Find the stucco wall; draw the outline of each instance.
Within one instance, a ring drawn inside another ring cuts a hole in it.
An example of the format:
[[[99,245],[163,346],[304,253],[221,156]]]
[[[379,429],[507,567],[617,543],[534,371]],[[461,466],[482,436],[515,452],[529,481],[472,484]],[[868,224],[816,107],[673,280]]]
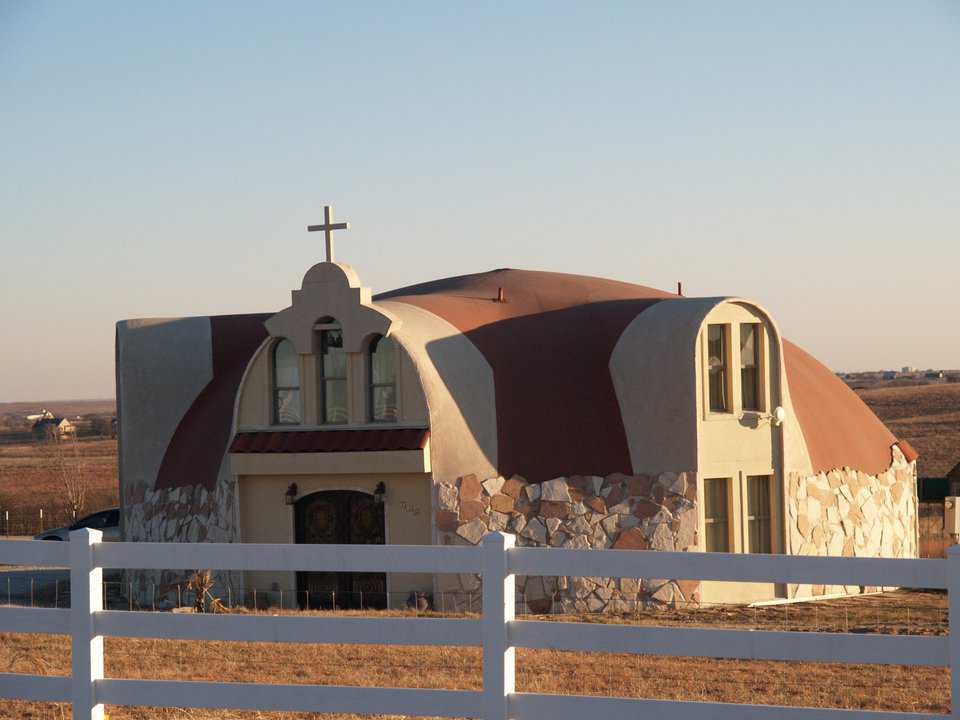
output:
[[[252,543],[295,543],[294,508],[284,504],[284,494],[291,482],[297,482],[299,497],[326,490],[353,490],[372,494],[378,483],[383,481],[388,489],[385,499],[386,543],[391,544],[425,545],[431,543],[431,482],[428,475],[323,475],[241,476],[238,480],[242,541]],[[244,572],[245,592],[257,588],[264,603],[276,603],[278,596],[269,594],[272,589],[282,589],[289,599],[283,605],[290,607],[296,585],[295,573],[279,571]],[[391,607],[404,607],[410,591],[432,592],[432,577],[428,575],[406,574],[389,574],[388,579]]]
[[[165,453],[180,420],[213,376],[211,348],[211,327],[209,317],[127,321],[117,324],[117,396],[120,425],[119,450],[122,535],[126,541],[157,542],[233,541],[237,539],[236,506],[233,480],[226,460],[221,463],[213,491],[197,486],[156,490],[155,483]],[[149,606],[156,597],[161,603],[176,596],[176,583],[183,583],[190,573],[182,571],[136,571],[127,573],[125,580],[133,585],[136,600]],[[237,581],[231,573],[218,573],[216,579],[222,587]]]
[[[270,355],[274,340],[268,340],[259,350],[248,366],[240,391],[237,407],[237,430],[245,430],[272,426],[272,381],[270,367]],[[411,425],[427,425],[429,421],[426,402],[416,369],[407,351],[397,343],[397,388],[399,423]],[[351,426],[367,424],[367,369],[365,352],[348,353],[348,414]],[[319,357],[311,353],[299,356],[303,427],[317,427],[320,418],[318,385]],[[294,426],[282,426],[290,430]]]
[[[516,535],[518,545],[575,548],[649,549],[675,551],[696,550],[697,540],[696,482],[694,472],[664,472],[657,474],[561,477],[539,484],[529,484],[522,478],[491,477],[481,481],[475,474],[436,484],[439,538],[441,544],[478,544],[487,531],[502,531]],[[517,577],[517,595],[531,612],[626,612],[642,606],[675,606],[682,603],[698,603],[698,581],[649,578],[549,577]],[[481,585],[479,575],[438,575],[434,606],[443,610],[479,610]]]
[[[434,314],[420,308],[397,302],[383,301],[376,304],[403,321],[395,336],[411,359],[423,390],[430,420],[431,442],[431,471],[436,482],[452,482],[468,468],[486,477],[496,474],[497,458],[497,429],[493,373],[489,364],[473,343],[451,324]]]
[[[812,475],[791,473],[788,484],[788,541],[791,554],[828,556],[910,558],[918,557],[918,525],[916,479],[916,462],[907,462],[899,447],[893,446],[891,466],[883,473],[872,475],[846,467]],[[843,593],[854,594],[861,592],[860,586],[791,585],[789,589],[790,597]],[[869,592],[878,588],[864,588]]]

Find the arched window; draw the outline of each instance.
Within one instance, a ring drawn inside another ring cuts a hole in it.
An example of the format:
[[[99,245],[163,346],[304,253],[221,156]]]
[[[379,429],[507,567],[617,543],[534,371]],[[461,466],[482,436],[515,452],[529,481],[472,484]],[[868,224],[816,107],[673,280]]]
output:
[[[319,390],[320,424],[345,424],[349,422],[347,403],[347,357],[343,349],[343,340],[342,331],[332,319],[321,324],[320,335]]]
[[[300,389],[299,360],[295,349],[291,341],[283,338],[274,345],[272,356],[273,420],[275,424],[300,424],[302,420]]]
[[[396,381],[397,355],[396,346],[393,340],[379,335],[371,341],[368,351],[368,414],[371,422],[397,422],[398,416]]]

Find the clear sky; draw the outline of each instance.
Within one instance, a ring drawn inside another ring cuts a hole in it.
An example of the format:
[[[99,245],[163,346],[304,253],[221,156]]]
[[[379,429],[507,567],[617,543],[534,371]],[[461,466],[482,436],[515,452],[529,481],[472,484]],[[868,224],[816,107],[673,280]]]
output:
[[[838,371],[892,366],[960,367],[960,2],[953,0],[823,2],[411,3],[0,2],[0,401],[113,396],[113,324],[121,318],[279,310],[310,264],[322,258],[322,238],[303,227],[321,220],[325,201],[354,226],[339,239],[338,254],[376,291],[443,276],[510,267],[594,274],[670,289],[681,279],[689,295],[737,294],[758,300],[772,311],[783,332]]]

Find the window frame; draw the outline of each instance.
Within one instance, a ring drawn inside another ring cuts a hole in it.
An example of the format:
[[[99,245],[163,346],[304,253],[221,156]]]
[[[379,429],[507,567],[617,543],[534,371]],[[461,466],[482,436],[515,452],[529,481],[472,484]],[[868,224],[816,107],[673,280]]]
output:
[[[729,417],[735,414],[735,403],[732,372],[731,349],[732,324],[728,322],[719,322],[717,323],[707,323],[704,338],[705,409],[709,416],[720,417]],[[722,333],[723,355],[722,371],[723,375],[723,389],[726,402],[724,409],[714,409],[712,402],[712,394],[711,389],[712,372],[710,364],[710,331],[711,327],[719,327]]]
[[[350,414],[350,361],[348,353],[342,349],[343,328],[340,324],[332,320],[314,326],[318,334],[317,376],[318,396],[317,420],[319,425],[331,425],[336,426],[349,424]],[[341,348],[344,358],[344,376],[327,376],[324,363],[324,359],[326,352],[329,332],[339,332],[341,336]],[[344,387],[345,410],[347,416],[345,421],[332,421],[327,416],[327,404],[328,384],[333,382],[342,382]]]
[[[765,340],[766,336],[764,323],[758,320],[753,322],[737,322],[739,337],[737,359],[739,374],[739,409],[741,413],[763,413],[767,411],[766,385],[766,364],[765,360],[766,352]],[[755,332],[754,345],[756,379],[755,381],[756,407],[746,408],[743,381],[743,375],[745,368],[742,355],[742,335],[744,327],[753,327]]]
[[[270,354],[270,379],[271,401],[271,424],[277,426],[294,426],[303,424],[304,415],[303,411],[302,378],[299,356],[290,338],[281,337],[274,342]],[[278,382],[277,364],[276,360],[278,351],[284,342],[290,343],[290,347],[294,349],[294,357],[296,361],[296,368],[298,385],[294,386],[281,386]],[[297,390],[299,420],[295,422],[285,422],[280,419],[279,395],[281,391],[290,391]]]
[[[703,547],[705,552],[734,552],[735,547],[732,518],[734,517],[734,506],[732,494],[733,477],[712,477],[703,479],[703,519],[704,523],[703,540]],[[725,518],[720,520],[708,514],[707,504],[708,492],[707,487],[708,483],[722,483],[725,508]],[[726,547],[722,549],[712,549],[708,546],[709,536],[707,525],[718,524],[720,521],[726,526]]]
[[[367,422],[379,424],[397,424],[400,419],[399,384],[398,380],[399,372],[399,347],[396,341],[383,335],[376,335],[370,339],[365,353],[366,369],[366,407]],[[393,379],[391,383],[375,383],[373,375],[373,357],[377,347],[382,340],[389,340],[393,348],[394,353],[393,374]],[[396,410],[396,418],[375,418],[375,390],[383,387],[392,387],[394,391],[394,398]]]

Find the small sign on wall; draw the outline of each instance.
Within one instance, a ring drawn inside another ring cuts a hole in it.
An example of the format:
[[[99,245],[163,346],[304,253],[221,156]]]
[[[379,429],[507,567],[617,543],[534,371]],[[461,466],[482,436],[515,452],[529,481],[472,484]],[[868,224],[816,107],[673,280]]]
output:
[[[420,506],[410,503],[406,501],[401,501],[399,504],[401,510],[414,516],[419,516],[422,511]]]

